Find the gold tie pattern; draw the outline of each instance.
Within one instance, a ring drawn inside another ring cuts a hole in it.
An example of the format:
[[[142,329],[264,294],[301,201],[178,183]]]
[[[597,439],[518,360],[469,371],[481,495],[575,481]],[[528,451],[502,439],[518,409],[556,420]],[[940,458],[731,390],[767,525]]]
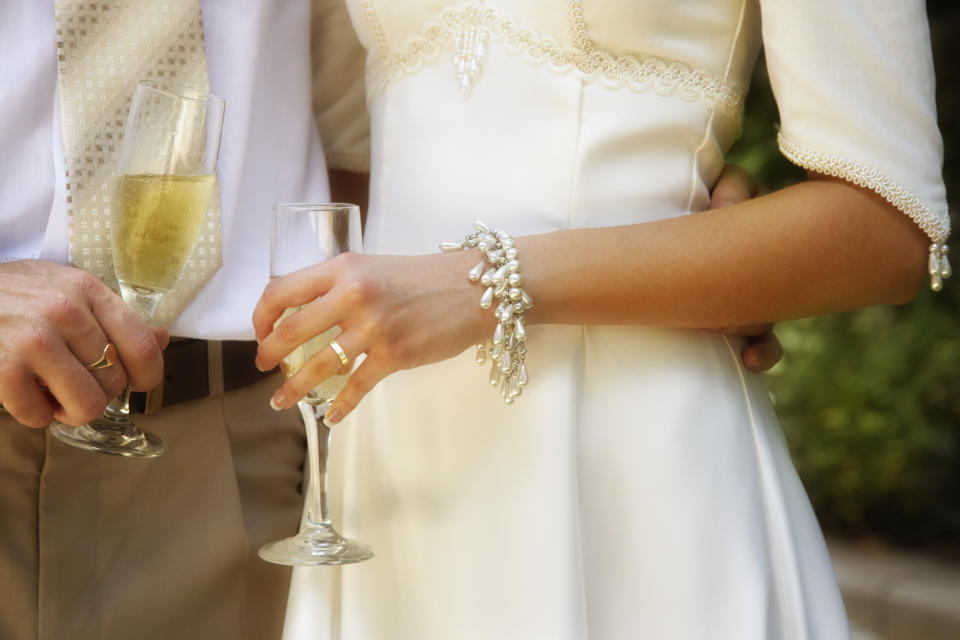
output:
[[[88,2],[55,0],[64,154],[71,263],[92,272],[116,291],[117,285],[111,256],[110,231],[111,176],[116,166],[124,124],[137,82],[148,78],[208,91],[209,85],[199,0],[136,0]],[[152,321],[167,327],[222,265],[219,196],[215,192],[199,240],[175,287],[165,296]]]

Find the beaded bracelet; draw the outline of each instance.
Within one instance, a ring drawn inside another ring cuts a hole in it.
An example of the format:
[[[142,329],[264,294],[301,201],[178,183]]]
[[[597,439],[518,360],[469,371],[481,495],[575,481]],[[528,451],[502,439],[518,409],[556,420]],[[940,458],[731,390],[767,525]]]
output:
[[[468,279],[472,282],[478,282],[486,288],[480,299],[480,306],[485,309],[491,308],[496,299],[495,316],[498,322],[491,339],[477,345],[476,362],[482,365],[489,360],[491,364],[489,381],[492,386],[498,386],[505,404],[512,404],[529,382],[525,365],[526,347],[526,333],[524,323],[524,313],[533,306],[533,301],[521,287],[523,281],[520,271],[519,253],[510,234],[500,230],[492,230],[479,221],[474,221],[474,232],[466,236],[462,242],[442,242],[439,249],[446,252],[477,248],[483,255],[481,261],[468,272]]]

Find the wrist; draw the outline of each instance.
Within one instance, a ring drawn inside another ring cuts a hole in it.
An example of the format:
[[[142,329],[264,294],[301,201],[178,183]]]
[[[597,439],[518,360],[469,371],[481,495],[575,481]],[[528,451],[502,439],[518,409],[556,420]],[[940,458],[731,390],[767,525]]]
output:
[[[460,242],[444,242],[439,246],[443,252],[472,252],[476,261],[467,273],[467,280],[479,284],[483,292],[480,298],[480,308],[491,311],[495,323],[492,337],[477,345],[476,360],[478,364],[490,363],[489,383],[498,387],[505,403],[509,405],[521,394],[528,381],[528,375],[525,363],[527,338],[524,315],[533,305],[532,299],[523,288],[520,255],[512,236],[501,230],[492,229],[478,221],[474,223],[475,231],[469,234]]]

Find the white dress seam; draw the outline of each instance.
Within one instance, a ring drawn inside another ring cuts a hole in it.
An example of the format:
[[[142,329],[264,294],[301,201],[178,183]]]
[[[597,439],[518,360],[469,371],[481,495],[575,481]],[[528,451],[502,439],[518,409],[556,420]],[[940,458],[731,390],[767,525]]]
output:
[[[731,343],[729,336],[724,334],[722,337],[733,360],[739,379],[753,439],[762,498],[764,502],[763,508],[770,552],[769,557],[777,587],[777,598],[788,639],[804,640],[808,637],[802,617],[798,618],[786,601],[788,584],[799,590],[798,577],[791,581],[786,578],[787,571],[780,556],[779,544],[775,540],[775,536],[778,532],[773,531],[773,525],[770,521],[773,516],[773,511],[779,507],[770,498],[768,489],[764,483],[765,474],[772,472],[771,466],[762,453],[759,438],[760,427],[757,422],[741,359]]]
[[[699,155],[702,150],[707,144],[712,137],[713,125],[716,114],[716,110],[711,110],[707,119],[704,129],[704,135],[700,143],[691,155],[690,186],[688,201],[685,210],[685,215],[692,213],[693,203],[696,195],[697,185],[699,181],[700,173]]]
[[[584,92],[584,86],[582,82],[578,93],[577,130],[571,160],[572,161],[570,186],[567,205],[567,228],[572,230],[574,216],[573,207],[574,199],[577,187],[577,178],[580,173],[576,170],[580,165],[580,152],[582,129],[582,123]]]

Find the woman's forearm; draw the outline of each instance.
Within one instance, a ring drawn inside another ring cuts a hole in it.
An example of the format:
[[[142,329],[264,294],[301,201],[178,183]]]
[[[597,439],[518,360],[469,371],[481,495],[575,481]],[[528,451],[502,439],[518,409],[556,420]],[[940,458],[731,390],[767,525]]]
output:
[[[911,220],[874,195],[846,183],[816,180],[722,209],[656,222],[620,227],[574,230],[516,238],[523,284],[536,303],[526,316],[526,323],[637,324],[706,328],[751,325],[857,307],[877,302],[904,302],[915,294],[924,270],[926,239]],[[481,308],[479,288],[465,277],[479,259],[476,250],[414,256],[345,254],[270,282],[252,317],[260,343],[256,365],[267,371],[296,346],[338,324],[342,331],[336,340],[349,359],[367,354],[330,410],[345,416],[374,385],[393,372],[443,360],[491,337],[497,320],[491,310]],[[288,408],[315,385],[341,369],[340,359],[314,358],[273,395],[274,407]],[[283,312],[293,306],[302,309],[274,327]]]
[[[729,207],[656,222],[612,228],[571,230],[517,239],[525,285],[537,304],[527,315],[530,323],[611,324],[640,324],[691,327],[726,327],[770,322],[855,308],[876,303],[904,303],[916,295],[924,274],[928,239],[912,220],[878,196],[844,181],[818,178]]]

